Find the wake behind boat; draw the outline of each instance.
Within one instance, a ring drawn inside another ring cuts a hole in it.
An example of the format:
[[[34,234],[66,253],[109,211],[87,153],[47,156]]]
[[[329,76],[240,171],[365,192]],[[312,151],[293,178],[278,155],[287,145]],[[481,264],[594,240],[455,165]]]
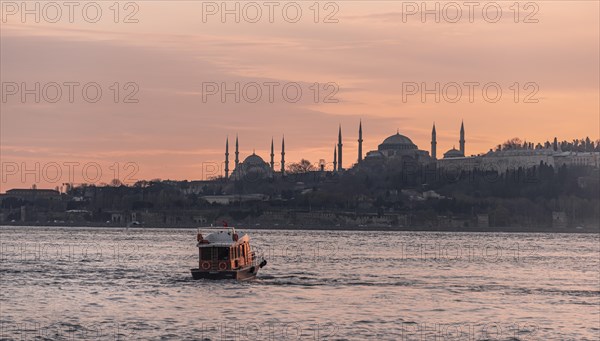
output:
[[[195,280],[200,279],[226,279],[247,280],[255,278],[259,269],[265,266],[267,262],[263,258],[259,263],[257,255],[251,250],[250,243],[250,238],[247,234],[240,232],[236,232],[234,228],[227,228],[227,230],[222,230],[208,234],[205,238],[199,231],[197,235],[197,246],[199,249],[199,267],[191,270],[192,275]]]

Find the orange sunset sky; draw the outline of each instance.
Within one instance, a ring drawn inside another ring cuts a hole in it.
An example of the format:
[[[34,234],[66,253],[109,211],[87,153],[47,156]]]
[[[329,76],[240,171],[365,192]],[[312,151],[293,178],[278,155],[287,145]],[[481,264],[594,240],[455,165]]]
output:
[[[77,162],[73,182],[82,182],[82,166],[93,161],[102,169],[101,183],[112,180],[116,163],[122,181],[129,173],[126,163],[137,164],[136,174],[127,180],[160,178],[198,180],[215,174],[205,165],[223,162],[225,139],[228,135],[232,162],[235,136],[239,135],[241,160],[254,151],[268,161],[271,138],[275,139],[275,155],[279,162],[281,138],[285,134],[287,163],[305,158],[315,163],[322,159],[331,162],[339,124],[343,128],[345,168],[356,162],[359,119],[363,122],[364,153],[375,148],[386,137],[399,131],[424,150],[429,150],[432,122],[437,128],[438,156],[458,143],[461,120],[465,122],[467,155],[482,153],[512,137],[539,143],[551,139],[599,138],[599,31],[599,3],[595,1],[536,1],[528,9],[522,1],[516,17],[513,1],[493,2],[500,5],[502,16],[492,23],[492,6],[482,15],[482,7],[491,2],[481,2],[470,19],[469,8],[463,5],[461,19],[451,23],[455,8],[448,7],[437,23],[433,15],[422,18],[407,1],[342,1],[332,2],[296,1],[302,12],[297,22],[288,22],[295,7],[284,18],[281,8],[291,2],[279,2],[269,23],[268,7],[262,7],[262,17],[254,21],[254,8],[248,8],[237,24],[232,16],[209,15],[206,1],[138,1],[133,8],[121,1],[116,24],[113,3],[98,1],[103,16],[96,22],[87,22],[78,6],[71,24],[64,7],[61,19],[52,24],[55,8],[47,8],[37,23],[33,15],[24,18],[3,0],[0,55],[2,90],[0,126],[0,151],[3,172],[0,193],[12,188],[27,188],[37,182],[38,188],[53,188],[68,180],[66,163]],[[236,82],[243,86],[252,82],[300,83],[303,93],[296,103],[284,100],[279,85],[271,102],[265,89],[256,104],[243,98],[237,104],[230,95],[223,104],[219,95],[208,96],[202,84],[225,83],[233,87]],[[422,101],[419,94],[403,98],[404,85],[408,82],[427,85],[471,82],[499,84],[503,97],[494,103],[485,100],[478,86],[471,104],[464,86],[462,96],[454,104],[442,96],[438,104],[430,94]],[[74,82],[99,84],[103,96],[95,103],[88,103],[76,88],[72,104],[68,99],[66,87],[56,104],[43,97],[37,104],[33,95],[14,94],[11,84],[33,86],[39,84]],[[316,102],[310,88],[313,83],[337,85],[336,103],[324,103],[331,89],[322,89]],[[136,103],[124,103],[124,98],[134,88],[122,89],[129,82],[137,84]],[[524,89],[525,83],[536,83],[535,103],[524,103],[532,88]],[[48,164],[61,165],[62,177],[56,177]],[[121,87],[116,104],[111,86],[116,82]],[[521,87],[515,102],[514,83]],[[36,174],[23,174],[23,167]]]

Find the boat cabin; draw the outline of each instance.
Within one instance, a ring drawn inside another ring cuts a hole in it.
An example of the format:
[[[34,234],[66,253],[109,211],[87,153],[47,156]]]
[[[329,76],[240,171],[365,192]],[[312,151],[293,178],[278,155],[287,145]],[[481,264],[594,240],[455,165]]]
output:
[[[248,235],[243,233],[237,234],[234,229],[227,231],[221,231],[209,234],[204,238],[199,232],[197,237],[199,252],[199,269],[206,271],[224,271],[233,270],[245,267],[253,263],[253,253],[250,248]]]

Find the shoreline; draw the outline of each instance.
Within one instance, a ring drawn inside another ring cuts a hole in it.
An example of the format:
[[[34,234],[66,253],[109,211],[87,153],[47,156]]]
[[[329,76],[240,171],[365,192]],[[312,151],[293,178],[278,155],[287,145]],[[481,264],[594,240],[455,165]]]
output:
[[[486,227],[464,227],[460,228],[452,227],[428,227],[416,226],[412,227],[386,226],[306,226],[302,225],[284,226],[257,226],[237,225],[236,228],[247,230],[291,230],[326,231],[353,231],[376,232],[450,232],[473,233],[557,233],[580,234],[600,234],[600,227],[596,228],[587,227],[582,229],[570,228],[542,227]],[[37,224],[13,223],[11,224],[1,224],[0,228],[37,227],[48,227],[67,228],[71,227],[80,228],[96,228],[119,229],[129,228],[125,225],[99,224],[83,224],[79,223],[65,224]],[[155,229],[198,229],[219,228],[222,226],[200,226],[178,225],[165,226],[163,225],[137,225],[128,227],[133,230],[146,228]]]

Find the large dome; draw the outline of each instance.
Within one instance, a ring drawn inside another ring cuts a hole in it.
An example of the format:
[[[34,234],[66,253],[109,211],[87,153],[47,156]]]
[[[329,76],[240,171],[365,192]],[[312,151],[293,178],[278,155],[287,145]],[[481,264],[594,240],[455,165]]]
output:
[[[400,134],[399,135],[399,131],[397,134],[390,136],[384,140],[382,144],[379,145],[378,150],[396,149],[394,150],[401,149],[417,149],[417,146],[412,142],[410,138]]]
[[[461,151],[454,148],[453,148],[444,153],[444,158],[451,158],[464,157],[464,155]]]
[[[261,165],[265,164],[264,160],[259,156],[253,153],[253,154],[249,156],[243,161],[244,165]]]
[[[272,175],[272,170],[268,163],[267,163],[259,156],[254,153],[244,159],[244,161],[235,168],[233,174],[232,172],[232,177],[237,180],[244,178],[249,176],[255,178],[264,178]]]

